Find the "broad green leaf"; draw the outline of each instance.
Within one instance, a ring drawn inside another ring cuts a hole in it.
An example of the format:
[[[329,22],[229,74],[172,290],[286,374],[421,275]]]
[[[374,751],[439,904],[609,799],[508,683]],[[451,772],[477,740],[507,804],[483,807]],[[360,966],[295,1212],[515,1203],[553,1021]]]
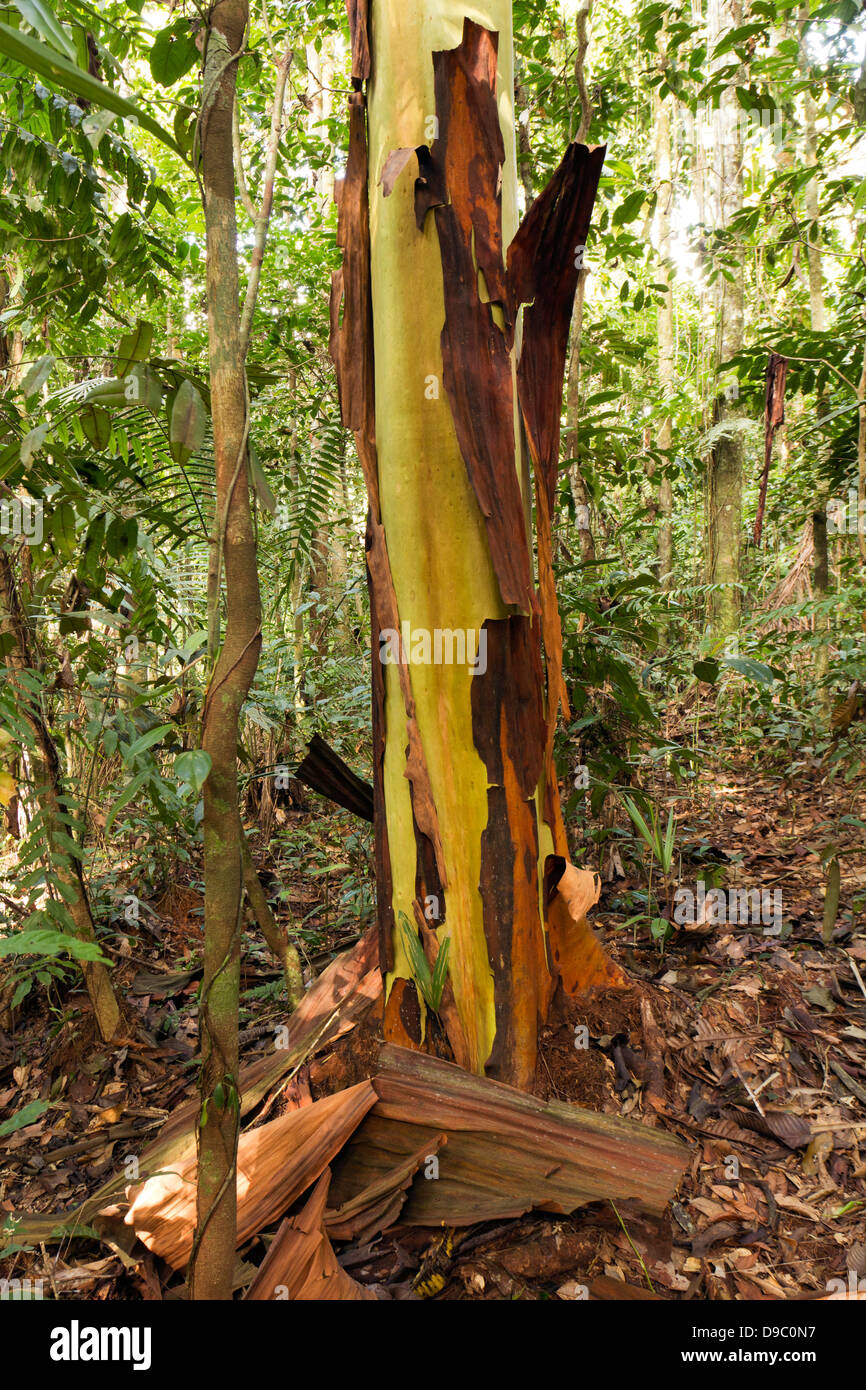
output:
[[[76,60],[76,50],[74,44],[44,0],[12,0],[16,8],[22,16],[43,39],[72,62]]]
[[[709,684],[714,684],[718,679],[720,672],[720,667],[717,661],[710,659],[696,662],[693,668],[694,674],[699,680]]]
[[[111,436],[112,428],[110,415],[104,408],[91,402],[85,404],[80,411],[79,417],[82,429],[87,439],[97,450],[102,451],[108,446]]]
[[[212,759],[209,753],[201,749],[194,749],[182,753],[175,759],[174,770],[177,779],[186,783],[197,793],[201,790],[211,770]]]
[[[139,319],[134,329],[121,338],[118,348],[116,363],[117,377],[123,379],[136,363],[144,362],[150,354],[154,332],[153,325],[145,320]]]
[[[53,356],[49,354],[41,357],[30,366],[21,381],[20,389],[26,400],[38,394],[48,378],[53,368],[55,360]]]
[[[772,685],[775,679],[773,672],[768,666],[751,658],[735,658],[722,656],[720,660],[721,664],[737,672],[754,683],[765,685]]]
[[[21,440],[20,449],[21,464],[25,467],[29,466],[35,455],[42,448],[50,428],[49,424],[46,422],[33,429]]]
[[[0,938],[0,957],[27,954],[49,956],[57,956],[65,952],[77,960],[100,961],[105,960],[97,943],[81,941],[69,934],[51,928],[35,927],[25,929],[11,936]]]
[[[136,121],[183,159],[183,153],[172,136],[140,106],[124,97],[58,53],[48,45],[0,22],[0,56],[21,65],[29,72],[43,78],[62,90],[72,92],[77,96],[126,118]]]
[[[88,113],[81,122],[81,130],[85,134],[93,149],[96,150],[104,136],[113,123],[117,118],[116,114],[110,111],[101,110]]]
[[[138,756],[159,742],[175,729],[175,725],[171,722],[150,730],[137,739],[124,751],[124,761],[130,763]]]
[[[205,438],[207,419],[206,409],[200,394],[189,380],[184,380],[177,393],[172,407],[170,426],[170,447],[172,456],[177,462],[186,463],[201,446]]]
[[[157,35],[150,52],[150,70],[155,81],[161,85],[168,87],[172,86],[192,68],[200,60],[196,43],[188,21],[181,19],[168,26]]]
[[[0,1138],[4,1138],[37,1121],[49,1108],[50,1102],[37,1099],[27,1104],[9,1119],[0,1124]]]

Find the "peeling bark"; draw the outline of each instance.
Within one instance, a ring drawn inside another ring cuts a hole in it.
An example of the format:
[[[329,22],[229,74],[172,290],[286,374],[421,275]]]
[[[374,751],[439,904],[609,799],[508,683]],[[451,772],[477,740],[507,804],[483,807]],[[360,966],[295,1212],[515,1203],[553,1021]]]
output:
[[[354,432],[369,491],[367,558],[373,632],[374,795],[381,960],[387,975],[384,1036],[405,1046],[423,1046],[424,1016],[395,914],[414,921],[431,967],[445,938],[450,940],[449,977],[439,1013],[456,1057],[466,1068],[532,1086],[538,1030],[557,980],[549,961],[545,904],[553,899],[560,938],[568,923],[592,968],[607,963],[606,984],[616,975],[581,914],[571,922],[568,897],[544,892],[545,866],[567,854],[552,752],[559,703],[567,708],[550,539],[558,462],[562,382],[579,247],[586,235],[604,153],[574,145],[519,231],[507,263],[503,252],[517,230],[509,0],[488,0],[474,20],[466,19],[457,0],[441,0],[431,9],[395,0],[372,0],[374,42],[366,138],[360,89],[352,97],[350,159],[339,199],[343,268],[334,281],[331,310],[332,340],[344,421]],[[415,659],[402,645],[396,667],[380,664],[379,638],[388,629],[401,634],[401,619],[421,631],[475,631],[486,643],[484,668]],[[534,583],[529,524],[531,498],[520,416],[522,412],[536,476],[539,577]],[[581,969],[562,948],[572,985],[581,985]],[[429,897],[439,904],[435,921],[424,916]],[[414,186],[404,173],[416,165]]]

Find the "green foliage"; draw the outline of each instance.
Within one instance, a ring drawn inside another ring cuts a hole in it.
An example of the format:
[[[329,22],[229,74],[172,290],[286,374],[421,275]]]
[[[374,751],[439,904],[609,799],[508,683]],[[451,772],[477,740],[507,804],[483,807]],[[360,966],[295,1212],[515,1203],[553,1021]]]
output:
[[[428,963],[418,934],[410,925],[405,913],[401,912],[399,916],[402,934],[411,966],[413,977],[428,1008],[438,1014],[447,977],[450,938],[445,938],[441,943],[432,972]]]

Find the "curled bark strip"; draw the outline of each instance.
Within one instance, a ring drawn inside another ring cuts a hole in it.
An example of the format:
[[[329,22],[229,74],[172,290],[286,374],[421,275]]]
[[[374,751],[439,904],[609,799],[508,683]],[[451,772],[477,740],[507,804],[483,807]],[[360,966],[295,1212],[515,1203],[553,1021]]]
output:
[[[620,969],[608,956],[588,925],[586,914],[590,906],[598,901],[601,886],[599,875],[579,870],[559,856],[549,856],[545,864],[544,887],[548,932],[552,956],[566,994],[572,996],[597,987],[628,987],[628,980]]]
[[[589,151],[585,145],[571,144],[549,184],[530,209],[508,251],[508,271],[513,317],[520,305],[524,304],[523,343],[517,374],[519,400],[536,477],[539,585],[548,682],[547,762],[552,774],[552,746],[560,702],[567,717],[570,712],[562,671],[562,634],[553,573],[551,520],[556,498],[563,382],[573,304],[585,245],[605,152],[604,147]]]
[[[430,151],[429,165],[419,151],[419,180],[416,186],[416,215],[421,226],[430,207],[434,207],[443,269],[445,323],[442,334],[443,382],[450,403],[460,452],[485,522],[492,561],[504,603],[536,614],[538,610],[516,461],[511,358],[512,331],[502,243],[501,180],[505,155],[496,98],[497,36],[466,19],[460,48],[433,53],[439,134]]]
[[[514,308],[524,304],[523,341],[517,376],[519,398],[532,457],[547,490],[549,512],[553,511],[559,453],[561,406],[569,328],[582,257],[605,155],[605,146],[590,151],[585,145],[572,143],[548,185],[531,207],[508,250],[508,277]]]
[[[402,147],[391,152],[383,167],[379,182],[383,190],[383,196],[387,198],[391,195],[398,179],[414,155],[420,158],[415,148],[411,147]]]
[[[785,393],[787,369],[787,359],[773,352],[769,358],[766,373],[765,440],[764,460],[759,499],[754,528],[754,545],[759,546],[761,542],[762,532],[774,438],[776,430],[785,420]]]
[[[535,1073],[538,1028],[549,1004],[552,985],[539,909],[538,831],[535,795],[543,767],[544,719],[541,664],[537,638],[527,617],[516,616],[484,625],[489,639],[487,673],[472,680],[473,741],[485,765],[488,779],[488,822],[482,837],[480,884],[484,929],[494,978],[495,1042],[486,1066],[487,1073],[528,1090]],[[523,846],[523,854],[515,854],[515,846]]]
[[[371,56],[369,0],[346,0],[346,8],[349,22],[352,56],[352,77],[356,83],[370,78],[372,69]]]

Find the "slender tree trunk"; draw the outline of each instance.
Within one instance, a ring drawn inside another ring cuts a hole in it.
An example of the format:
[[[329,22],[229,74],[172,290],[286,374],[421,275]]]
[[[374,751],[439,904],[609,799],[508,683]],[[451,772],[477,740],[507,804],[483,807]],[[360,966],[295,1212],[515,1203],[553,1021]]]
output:
[[[47,847],[52,867],[59,881],[69,892],[64,901],[73,923],[76,937],[83,942],[96,942],[95,928],[80,863],[58,840],[61,835],[70,835],[66,819],[73,809],[65,796],[60,754],[37,698],[24,684],[18,684],[20,708],[33,734],[36,746],[38,783],[36,795],[42,814]],[[0,631],[12,641],[4,661],[14,680],[17,672],[35,670],[37,660],[33,633],[21,602],[10,557],[0,546]],[[120,1012],[107,968],[98,962],[82,962],[81,966],[100,1036],[108,1042],[116,1035],[120,1019]]]
[[[713,447],[709,468],[708,507],[708,534],[711,583],[718,586],[711,594],[711,618],[716,639],[724,639],[738,630],[741,606],[740,585],[742,569],[742,502],[744,443],[736,399],[729,401],[723,388],[717,395],[714,408],[714,424],[724,430]],[[717,227],[726,228],[742,206],[742,138],[739,120],[739,105],[732,86],[720,94],[716,125],[715,178]],[[716,365],[717,369],[742,348],[744,340],[744,274],[741,262],[735,270],[733,284],[721,273],[716,280]],[[725,32],[742,24],[741,0],[709,0],[710,48],[714,47]]]
[[[826,313],[820,232],[819,179],[811,178],[805,188],[805,200],[807,216],[807,260],[811,327],[814,333],[826,332]],[[828,559],[826,506],[828,497],[828,483],[820,477],[817,481],[817,504],[813,513],[814,554],[812,580],[814,598],[818,603],[827,598],[830,580]],[[829,614],[815,614],[816,630],[824,635],[815,646],[813,663],[818,703],[825,723],[829,723],[832,703],[830,690],[823,684],[829,669],[831,626]],[[817,169],[816,107],[809,89],[803,93],[804,113],[804,164]],[[809,17],[808,5],[801,4],[798,12],[801,72],[808,78],[809,64],[805,41],[805,31]],[[820,395],[815,403],[819,425],[829,410],[826,396]],[[818,434],[819,467],[825,467],[826,440]]]
[[[204,790],[205,927],[204,974],[200,1005],[202,1103],[198,1127],[198,1203],[196,1239],[190,1265],[190,1291],[195,1299],[229,1299],[231,1294],[236,1242],[236,1153],[239,1123],[238,1064],[238,1008],[243,897],[243,855],[238,809],[237,752],[239,713],[255,674],[261,642],[261,611],[247,467],[247,399],[240,320],[232,127],[238,52],[243,42],[248,16],[246,0],[219,0],[210,12],[202,80],[201,146],[207,240],[208,337],[215,462],[217,574],[225,573],[226,631],[206,693],[203,717],[203,746],[213,762]]]
[[[367,547],[372,603],[377,873],[383,971],[387,974],[386,1036],[410,1046],[423,1046],[424,1017],[405,935],[416,932],[433,960],[448,940],[448,984],[440,1012],[457,1061],[527,1088],[534,1079],[538,1030],[559,972],[569,987],[621,979],[592,936],[568,885],[581,877],[569,865],[551,751],[558,707],[565,699],[551,556],[551,515],[559,448],[559,415],[577,247],[585,240],[601,159],[572,145],[554,181],[563,197],[541,193],[507,274],[504,253],[518,228],[510,0],[484,0],[467,20],[462,0],[372,0],[372,40],[356,13],[349,163],[340,199],[343,269],[336,279],[332,315],[344,421],[354,428],[371,500]],[[515,378],[536,475],[539,569],[536,593],[529,537],[530,485],[516,420]],[[524,318],[518,371],[515,303],[533,303]],[[369,162],[362,82],[373,70],[369,88]],[[576,943],[588,953],[577,963]]]
[[[655,169],[657,194],[656,233],[656,281],[666,286],[666,293],[661,297],[657,313],[658,372],[659,386],[663,401],[669,407],[676,385],[675,368],[674,317],[670,262],[671,210],[673,195],[671,149],[671,97],[661,100],[654,89],[655,153]],[[672,485],[668,477],[660,479],[658,493],[659,523],[657,543],[660,581],[665,589],[671,588],[673,573]],[[667,412],[658,431],[657,442],[659,451],[667,455],[671,449],[673,434],[671,414]]]

